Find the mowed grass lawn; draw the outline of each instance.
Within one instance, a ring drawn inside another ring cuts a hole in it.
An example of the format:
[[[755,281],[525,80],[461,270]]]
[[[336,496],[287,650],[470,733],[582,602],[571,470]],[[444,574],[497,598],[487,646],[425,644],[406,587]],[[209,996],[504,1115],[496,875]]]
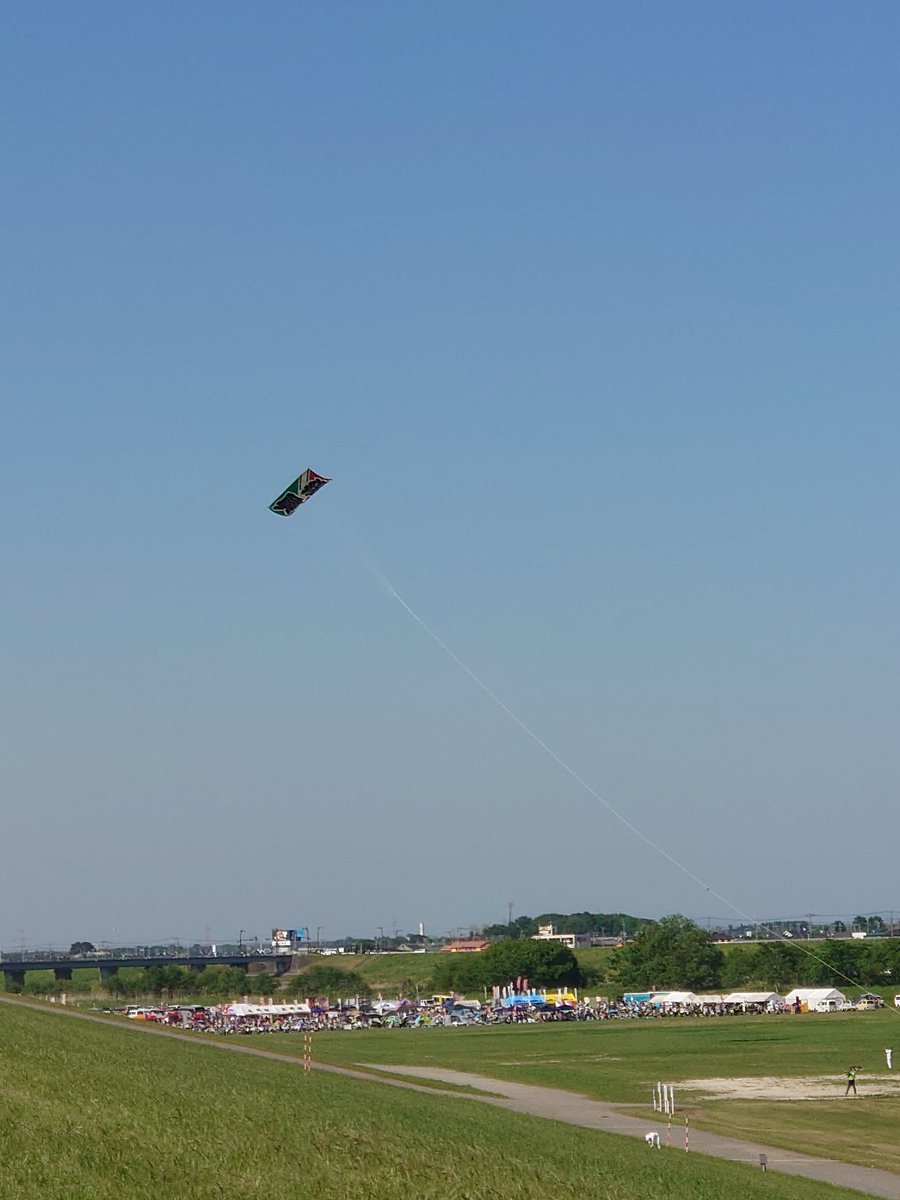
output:
[[[646,1104],[649,1117],[651,1087],[657,1080],[676,1084],[679,1105],[697,1127],[861,1164],[900,1172],[900,1096],[866,1097],[866,1081],[887,1074],[883,1047],[900,1043],[900,1017],[892,1010],[856,1013],[600,1022],[466,1028],[394,1030],[316,1034],[314,1054],[319,1060],[346,1065],[369,1063],[449,1067],[503,1079],[559,1087],[614,1102]],[[789,1102],[708,1100],[677,1086],[682,1080],[747,1076],[831,1076],[834,1080],[834,1100]],[[852,1062],[862,1065],[858,1098],[843,1099],[845,1071]],[[300,1053],[293,1034],[278,1041]]]
[[[306,1077],[299,1067],[147,1034],[108,1022],[97,1023],[5,1005],[0,1005],[0,1195],[17,1200],[238,1200],[250,1197],[322,1200],[519,1200],[522,1194],[596,1200],[774,1200],[810,1200],[859,1194],[691,1155],[650,1151],[640,1142],[499,1111],[475,1101],[422,1094],[315,1072]],[[258,1039],[280,1048],[283,1038]]]

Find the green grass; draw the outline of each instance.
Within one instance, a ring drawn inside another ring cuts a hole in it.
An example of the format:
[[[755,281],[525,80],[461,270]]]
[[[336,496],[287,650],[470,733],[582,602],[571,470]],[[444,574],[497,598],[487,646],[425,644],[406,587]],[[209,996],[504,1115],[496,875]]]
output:
[[[517,1200],[522,1194],[597,1200],[758,1200],[818,1200],[853,1196],[857,1193],[690,1155],[649,1152],[640,1142],[507,1113],[471,1100],[440,1097],[314,1072],[306,1077],[298,1067],[145,1034],[109,1023],[99,1024],[2,1005],[0,1012],[0,1135],[3,1151],[1,1194],[20,1200],[294,1200]]]
[[[866,1078],[885,1072],[883,1047],[900,1041],[900,1023],[892,1010],[863,1013],[746,1017],[437,1029],[389,1030],[315,1035],[315,1058],[338,1064],[383,1063],[399,1066],[430,1066],[472,1071],[489,1077],[562,1088],[613,1102],[648,1104],[652,1084],[713,1077],[822,1075],[834,1077],[834,1102],[704,1101],[679,1088],[679,1104],[686,1106],[696,1127],[900,1172],[900,1150],[895,1133],[900,1117],[900,1096],[865,1098]],[[844,1074],[850,1062],[861,1063],[860,1098],[842,1103]],[[292,1045],[295,1036],[285,1034],[283,1045]]]

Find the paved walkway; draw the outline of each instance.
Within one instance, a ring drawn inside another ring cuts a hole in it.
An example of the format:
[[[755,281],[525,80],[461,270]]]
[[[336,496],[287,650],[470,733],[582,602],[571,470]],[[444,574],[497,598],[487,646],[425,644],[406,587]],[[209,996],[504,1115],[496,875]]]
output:
[[[314,1069],[371,1082],[375,1080],[408,1090],[463,1099],[606,1132],[643,1139],[647,1132],[657,1131],[664,1145],[666,1137],[666,1124],[624,1114],[613,1105],[562,1090],[508,1082],[475,1074],[440,1068],[373,1064],[357,1070],[314,1062]],[[869,1196],[900,1200],[900,1174],[797,1153],[698,1130],[690,1129],[690,1152],[752,1165],[759,1171],[759,1154],[766,1154],[770,1171],[805,1177],[855,1190]],[[58,1015],[185,1041],[191,1044],[257,1056],[298,1066],[301,1060],[297,1056],[282,1054],[227,1038],[208,1038],[142,1022],[123,1022],[113,1018],[0,996],[0,1002],[32,1009],[48,1015]],[[446,1091],[408,1081],[417,1078],[477,1089],[490,1095]],[[684,1126],[672,1129],[673,1149],[683,1152]],[[405,1076],[406,1080],[389,1077],[391,1072]]]

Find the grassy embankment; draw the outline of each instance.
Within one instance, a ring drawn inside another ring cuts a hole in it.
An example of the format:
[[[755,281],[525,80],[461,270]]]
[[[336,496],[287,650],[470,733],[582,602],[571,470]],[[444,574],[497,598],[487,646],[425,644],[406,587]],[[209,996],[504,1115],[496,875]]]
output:
[[[3,1005],[0,1011],[0,1134],[4,1150],[2,1194],[22,1200],[233,1200],[313,1197],[319,1200],[510,1200],[523,1194],[610,1200],[763,1200],[821,1200],[859,1194],[691,1155],[649,1152],[640,1142],[511,1114],[473,1102],[420,1094],[314,1072],[308,1077],[297,1067],[117,1028]],[[453,1032],[431,1031],[437,1039]]]

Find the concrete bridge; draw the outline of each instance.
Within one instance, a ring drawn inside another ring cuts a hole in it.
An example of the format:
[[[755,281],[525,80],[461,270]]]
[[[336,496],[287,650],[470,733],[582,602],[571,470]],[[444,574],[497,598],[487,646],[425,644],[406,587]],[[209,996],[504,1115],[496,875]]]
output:
[[[197,955],[124,956],[108,955],[91,957],[58,955],[44,959],[33,957],[6,957],[0,960],[0,966],[7,984],[24,985],[27,971],[52,970],[57,982],[71,981],[73,970],[97,968],[102,982],[105,982],[121,968],[163,966],[185,966],[197,973],[210,966],[242,967],[251,975],[271,974],[278,976],[288,973],[292,964],[292,955],[238,953],[201,956]]]

